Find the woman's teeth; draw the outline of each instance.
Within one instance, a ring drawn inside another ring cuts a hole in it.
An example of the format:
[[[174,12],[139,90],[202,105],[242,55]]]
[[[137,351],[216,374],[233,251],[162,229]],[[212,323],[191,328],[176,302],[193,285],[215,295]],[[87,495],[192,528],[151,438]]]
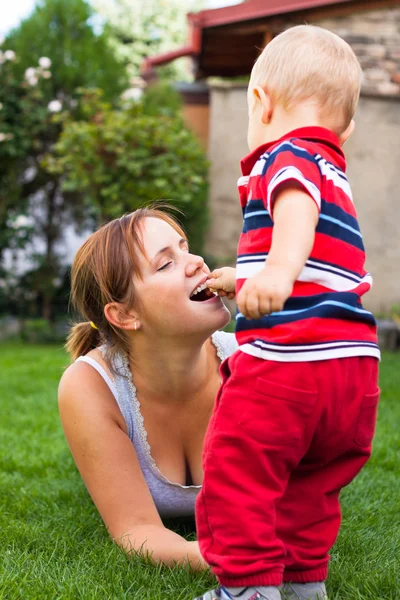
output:
[[[202,291],[207,287],[205,283],[204,283],[199,286],[192,292],[191,297],[197,294]]]
[[[206,290],[210,298],[213,295],[217,295],[217,294],[209,289],[205,283],[203,283],[195,289],[192,293],[190,297],[192,298],[193,297],[204,290]]]

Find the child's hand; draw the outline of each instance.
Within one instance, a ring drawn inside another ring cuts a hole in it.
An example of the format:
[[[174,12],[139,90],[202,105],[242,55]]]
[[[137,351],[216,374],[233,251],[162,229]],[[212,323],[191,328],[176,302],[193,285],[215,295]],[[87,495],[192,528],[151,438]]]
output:
[[[287,270],[280,266],[266,266],[261,272],[254,276],[247,279],[243,285],[237,297],[237,303],[239,311],[248,319],[257,319],[267,314],[281,311],[286,301],[292,293],[293,286],[293,282]]]
[[[235,295],[236,269],[229,267],[225,267],[216,269],[210,274],[208,279],[206,283],[210,290],[217,293],[221,297],[226,297],[229,299],[233,299]]]

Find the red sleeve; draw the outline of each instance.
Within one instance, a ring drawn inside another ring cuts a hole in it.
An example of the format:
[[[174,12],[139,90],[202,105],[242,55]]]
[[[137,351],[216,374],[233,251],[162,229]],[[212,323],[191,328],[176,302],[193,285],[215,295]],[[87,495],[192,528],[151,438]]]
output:
[[[260,184],[266,207],[272,218],[274,200],[282,187],[287,186],[288,182],[292,181],[300,184],[302,188],[315,202],[320,212],[321,206],[321,191],[322,175],[315,158],[310,152],[292,142],[287,141],[279,145],[269,156],[264,173],[260,176]]]

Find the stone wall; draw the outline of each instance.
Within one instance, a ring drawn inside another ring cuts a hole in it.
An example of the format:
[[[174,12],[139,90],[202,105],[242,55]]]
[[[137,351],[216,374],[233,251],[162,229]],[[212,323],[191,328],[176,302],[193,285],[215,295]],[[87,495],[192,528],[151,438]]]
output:
[[[398,8],[382,9],[355,13],[349,16],[314,21],[310,19],[310,23],[326,28],[338,34],[350,44],[358,57],[364,72],[363,93],[388,97],[400,97],[400,1]],[[287,23],[288,27],[295,23]]]

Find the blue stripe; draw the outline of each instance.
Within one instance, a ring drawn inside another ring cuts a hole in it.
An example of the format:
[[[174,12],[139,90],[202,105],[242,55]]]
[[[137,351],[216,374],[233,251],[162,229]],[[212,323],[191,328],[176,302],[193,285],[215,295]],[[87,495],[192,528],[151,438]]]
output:
[[[250,320],[245,319],[243,315],[238,312],[236,318],[236,331],[242,331],[263,328],[268,329],[277,325],[286,324],[309,318],[328,318],[363,322],[369,325],[375,325],[376,323],[372,314],[361,307],[357,294],[349,292],[334,292],[308,297],[289,298],[285,305],[284,310],[279,312],[264,316],[260,319]]]
[[[337,219],[328,216],[323,214],[320,214],[320,219],[323,219],[331,222],[336,224],[341,227],[344,228],[358,236],[362,239],[362,237],[361,233],[348,225],[344,223],[343,223]]]
[[[269,215],[268,211],[266,211],[265,209],[261,211],[256,211],[248,213],[246,211],[246,213],[244,217],[246,219],[251,218],[257,216],[263,215],[264,216]]]
[[[319,168],[316,162],[315,157],[306,150],[301,148],[294,145],[289,142],[283,142],[269,155],[264,154],[261,158],[266,158],[266,161],[262,171],[261,176],[265,175],[267,170],[272,166],[275,161],[279,156],[281,152],[290,152],[296,157],[313,163],[317,170],[320,172]],[[296,164],[292,165],[296,167]]]
[[[349,291],[345,292],[326,292],[309,296],[297,296],[288,298],[284,306],[284,311],[299,311],[312,308],[329,301],[342,303],[340,304],[344,306],[355,307],[360,307],[359,296],[353,292]],[[278,315],[282,313],[274,313]]]
[[[240,260],[238,259],[243,259],[248,260],[246,259],[252,260],[253,257],[259,258],[265,257],[264,258],[264,259],[268,256],[268,252],[259,252],[259,253],[239,254],[237,256],[238,261]]]
[[[331,301],[325,301],[318,304],[311,308],[318,308],[327,305],[341,307],[359,314],[369,315],[370,313],[364,309],[359,309],[341,302],[335,301],[329,300]],[[309,310],[309,308],[305,308],[303,309],[287,311],[283,310],[278,313],[271,313],[271,316],[282,315],[297,315],[301,313],[305,312]]]
[[[351,231],[345,227],[328,218],[323,218],[323,215],[321,215],[315,232],[324,234],[353,246],[364,252],[364,247],[363,243],[362,238],[358,232]]]
[[[360,233],[359,225],[356,218],[347,212],[342,208],[336,204],[327,201],[323,199],[321,201],[321,214],[334,219],[348,226],[357,232]]]
[[[246,214],[248,213],[252,213],[258,211],[263,211],[267,213],[268,215],[268,212],[265,207],[265,205],[262,199],[251,199],[247,204],[245,208],[246,212]]]
[[[248,203],[243,212],[244,218],[242,233],[247,233],[250,231],[254,231],[261,228],[273,228],[273,222],[268,212],[265,208],[262,200],[258,199],[256,200],[252,200]]]

